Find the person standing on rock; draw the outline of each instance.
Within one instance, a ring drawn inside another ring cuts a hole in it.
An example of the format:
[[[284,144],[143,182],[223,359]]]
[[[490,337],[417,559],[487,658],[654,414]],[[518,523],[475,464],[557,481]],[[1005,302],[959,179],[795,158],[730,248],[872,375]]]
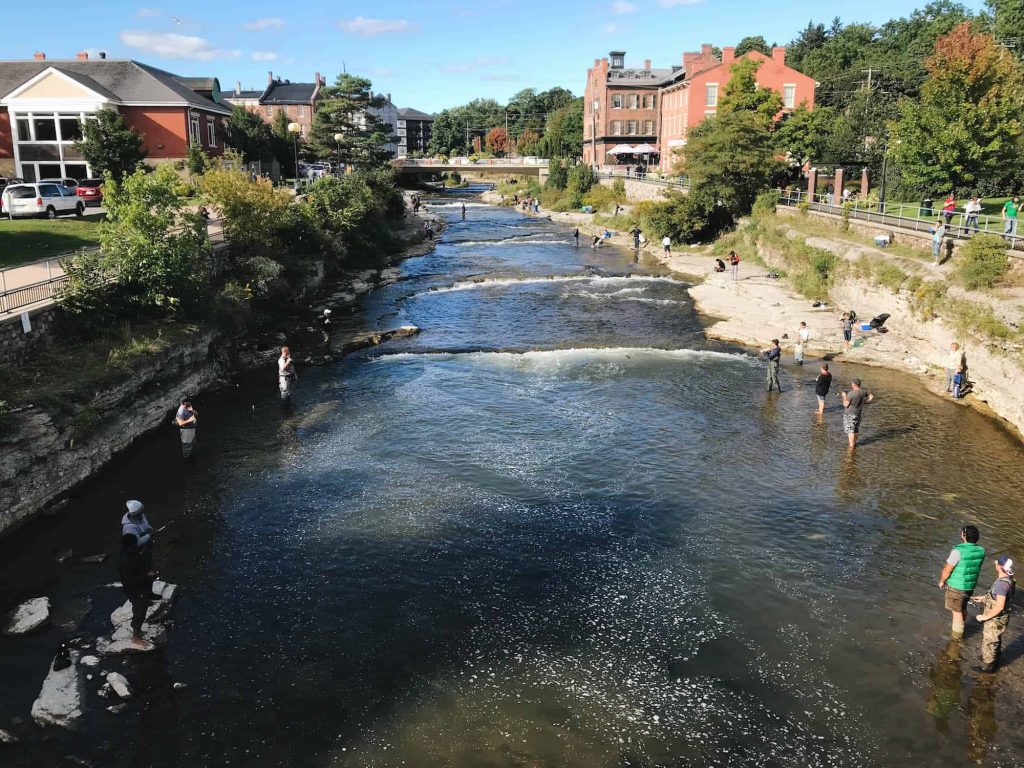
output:
[[[938,586],[945,590],[945,607],[952,615],[952,639],[962,639],[964,632],[964,612],[976,586],[985,554],[984,548],[979,545],[980,534],[977,526],[967,525],[960,530],[961,542],[950,551],[940,575]]]
[[[767,391],[771,393],[773,386],[781,393],[781,387],[778,376],[782,352],[778,339],[773,339],[771,348],[762,353],[767,362],[767,370],[766,374],[767,382]]]
[[[580,231],[578,227],[573,230],[572,236],[574,240],[575,247],[579,246]]]
[[[809,330],[805,322],[802,321],[798,329],[797,340],[794,351],[795,360],[796,364],[802,366],[804,362],[805,347],[809,339]]]
[[[180,404],[173,422],[179,427],[183,458],[187,460],[193,457],[196,436],[197,412],[192,406],[188,398],[184,397],[180,399]]]
[[[132,643],[138,647],[146,647],[141,631],[149,605],[152,599],[152,585],[156,575],[153,565],[153,548],[152,529],[144,513],[144,506],[139,500],[128,500],[126,504],[127,511],[122,520],[122,544],[118,566],[123,590],[131,602],[133,611],[132,626],[133,634]]]
[[[640,250],[640,239],[641,231],[638,226],[634,225],[634,226],[630,233],[633,237],[634,250]]]
[[[849,312],[843,314],[841,321],[844,341],[844,351],[849,351],[852,336],[854,316]]]
[[[666,235],[662,240],[663,250],[665,256],[671,256],[671,240],[670,236]]]
[[[822,363],[820,367],[819,373],[815,381],[815,387],[818,404],[818,413],[823,415],[825,408],[825,400],[831,387],[833,377],[829,370],[829,363]]]
[[[731,266],[731,277],[733,281],[738,281],[738,269],[740,261],[740,258],[735,251],[730,251],[729,258],[729,263]]]
[[[841,393],[844,409],[843,419],[845,432],[848,436],[849,447],[851,451],[855,449],[862,417],[863,406],[875,400],[873,394],[863,389],[861,380],[857,378],[852,378],[850,391]]]
[[[982,645],[982,665],[978,670],[985,673],[994,672],[1000,656],[1002,636],[1006,629],[1015,593],[1014,564],[1010,557],[1003,555],[998,558],[994,564],[997,578],[986,595],[971,600],[983,604],[983,612],[975,618],[984,625]]]
[[[297,380],[297,375],[294,364],[290,354],[290,350],[288,346],[281,347],[281,355],[278,361],[279,377],[279,387],[281,398],[284,403],[288,403],[291,397],[294,384]]]

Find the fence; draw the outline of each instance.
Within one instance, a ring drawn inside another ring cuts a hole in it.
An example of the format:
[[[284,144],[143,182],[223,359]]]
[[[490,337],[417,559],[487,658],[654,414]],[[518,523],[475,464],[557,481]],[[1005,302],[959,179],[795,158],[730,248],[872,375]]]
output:
[[[850,219],[856,219],[930,234],[939,218],[947,219],[942,211],[920,205],[886,203],[882,204],[883,211],[878,210],[879,204],[861,200],[837,201],[833,194],[816,194],[810,197],[806,191],[778,190],[780,197],[779,204],[790,206],[805,206],[810,210],[841,216],[848,214]],[[953,211],[946,229],[946,237],[964,241],[977,233],[995,234],[1004,238],[1009,250],[1024,251],[1024,237],[1015,230],[1007,233],[1005,221],[999,217],[986,215],[970,216],[962,208]]]
[[[0,270],[0,317],[16,314],[24,308],[35,305],[44,306],[53,302],[60,288],[68,282],[69,278],[64,272],[63,263],[83,253],[99,251],[98,247],[62,254],[56,257]],[[210,219],[207,223],[207,231],[208,237],[215,250],[226,243],[222,219]],[[14,276],[16,272],[28,270],[41,272],[44,268],[47,273],[46,279],[38,280],[7,289],[7,284],[19,280]],[[59,269],[59,274],[54,273]]]
[[[639,181],[664,187],[682,190],[689,190],[688,177],[674,177],[664,176],[651,172],[645,173],[627,169],[610,169],[595,171],[597,178],[619,178]]]

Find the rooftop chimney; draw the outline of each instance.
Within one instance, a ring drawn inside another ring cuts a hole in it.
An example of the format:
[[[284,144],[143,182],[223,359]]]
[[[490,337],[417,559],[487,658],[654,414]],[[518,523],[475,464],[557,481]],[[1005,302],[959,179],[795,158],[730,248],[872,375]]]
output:
[[[644,61],[644,70],[648,70],[648,72],[651,68],[651,61],[652,60],[648,59]]]
[[[722,48],[722,63],[725,64],[732,63],[735,58],[735,47],[730,46]]]
[[[689,77],[696,74],[696,62],[699,58],[701,54],[694,52],[683,52],[682,62],[683,68],[687,77]]]
[[[703,57],[711,57],[713,52],[713,45],[705,43],[701,45],[701,49],[700,54]]]
[[[777,46],[772,48],[772,60],[780,65],[785,65],[785,47],[779,47]]]
[[[274,77],[272,71],[268,71],[268,85],[273,83],[274,81]]]
[[[76,60],[89,60],[89,53],[86,51],[81,51],[76,54]]]
[[[36,60],[45,60],[47,55],[43,52],[38,52],[38,51],[34,53],[34,57],[32,57]]]
[[[104,60],[107,58],[107,53],[104,51],[99,51],[98,54],[99,59]]]
[[[322,85],[321,76],[320,72],[316,71],[315,74],[314,81],[314,85]]]

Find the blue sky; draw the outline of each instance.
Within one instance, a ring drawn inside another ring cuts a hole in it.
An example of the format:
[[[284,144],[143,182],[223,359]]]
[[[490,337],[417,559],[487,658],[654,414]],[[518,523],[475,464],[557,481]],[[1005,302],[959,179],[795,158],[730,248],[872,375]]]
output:
[[[149,5],[111,0],[72,3],[64,0],[46,6],[14,1],[5,3],[0,31],[0,59],[29,59],[37,49],[52,58],[72,58],[78,50],[107,51],[109,58],[134,58],[183,75],[216,75],[226,91],[240,80],[244,88],[262,88],[270,71],[294,81],[310,81],[317,70],[330,80],[343,69],[369,77],[378,92],[389,92],[399,106],[435,111],[483,96],[503,101],[521,88],[562,86],[581,94],[588,65],[614,48],[627,50],[627,64],[650,58],[656,68],[678,63],[684,50],[695,50],[703,41],[721,46],[733,44],[746,35],[762,34],[769,43],[785,44],[811,19],[827,23],[837,13],[846,22],[881,22],[924,5],[925,0],[867,0],[845,4],[795,0],[785,2],[701,0],[476,0],[341,2],[328,0],[220,2],[155,2]],[[983,3],[969,0],[965,4],[977,11]]]

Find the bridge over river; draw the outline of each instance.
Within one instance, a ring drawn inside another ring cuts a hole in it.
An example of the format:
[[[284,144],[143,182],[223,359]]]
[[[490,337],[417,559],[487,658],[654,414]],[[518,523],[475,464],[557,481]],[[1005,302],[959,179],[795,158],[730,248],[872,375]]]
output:
[[[394,164],[401,175],[412,175],[441,174],[445,173],[503,175],[533,175],[542,180],[546,179],[548,172],[548,159],[524,157],[522,158],[494,158],[471,161],[467,158],[454,158],[444,161],[434,158],[404,159],[396,160]]]

